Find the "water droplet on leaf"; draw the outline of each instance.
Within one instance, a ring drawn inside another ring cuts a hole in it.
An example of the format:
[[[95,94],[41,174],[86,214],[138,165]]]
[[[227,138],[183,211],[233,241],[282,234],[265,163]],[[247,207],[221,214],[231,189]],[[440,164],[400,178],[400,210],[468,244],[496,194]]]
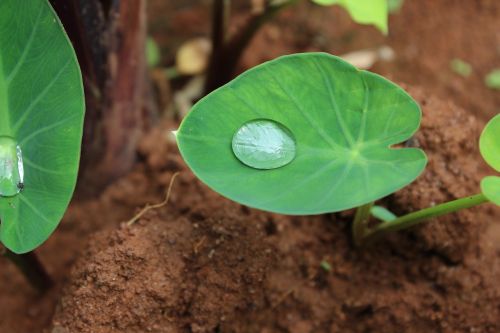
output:
[[[296,157],[296,143],[290,130],[283,125],[271,120],[261,119],[257,119],[248,122],[238,129],[233,138],[232,143],[232,148],[235,155],[243,164],[258,169],[275,169],[289,164]]]
[[[7,197],[16,195],[23,189],[24,171],[21,148],[17,144],[17,143],[13,138],[5,136],[0,136],[0,197]]]

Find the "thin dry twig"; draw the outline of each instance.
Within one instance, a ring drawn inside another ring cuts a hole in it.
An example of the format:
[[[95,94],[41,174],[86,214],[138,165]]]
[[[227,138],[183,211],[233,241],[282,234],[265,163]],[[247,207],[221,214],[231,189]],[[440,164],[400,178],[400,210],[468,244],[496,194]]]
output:
[[[164,206],[168,203],[173,185],[176,177],[179,175],[179,172],[175,172],[172,177],[171,179],[167,190],[165,199],[161,202],[157,204],[152,205],[148,204],[137,214],[131,219],[125,223],[129,226],[133,224],[139,219],[147,212],[152,209],[155,209],[160,208]]]
[[[193,249],[195,254],[198,254],[200,247],[202,246],[206,239],[206,236],[203,236],[201,240],[196,244],[195,245]]]
[[[291,295],[295,292],[295,288],[292,288],[287,291],[287,292],[283,294],[277,302],[270,307],[273,309],[277,308],[281,303],[282,303]]]

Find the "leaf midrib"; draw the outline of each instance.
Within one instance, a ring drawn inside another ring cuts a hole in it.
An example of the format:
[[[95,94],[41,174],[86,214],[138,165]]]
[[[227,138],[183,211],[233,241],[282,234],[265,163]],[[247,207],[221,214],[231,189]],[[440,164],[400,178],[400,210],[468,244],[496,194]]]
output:
[[[43,9],[43,2],[39,8],[35,23],[34,23],[28,39],[25,45],[20,58],[7,77],[3,67],[3,59],[1,51],[0,54],[0,136],[7,136],[14,137],[15,130],[13,130],[11,122],[9,110],[8,89],[9,84],[17,74],[25,60],[29,50],[33,42],[36,31],[36,28],[40,20]]]
[[[12,136],[12,131],[11,127],[9,110],[8,105],[9,105],[8,96],[8,86],[5,77],[3,67],[3,57],[0,51],[0,136]]]

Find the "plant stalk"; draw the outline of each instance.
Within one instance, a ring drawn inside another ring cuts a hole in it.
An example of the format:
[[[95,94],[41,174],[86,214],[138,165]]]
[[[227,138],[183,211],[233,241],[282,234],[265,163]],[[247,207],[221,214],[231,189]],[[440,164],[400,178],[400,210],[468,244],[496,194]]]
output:
[[[38,291],[43,294],[49,290],[53,285],[53,280],[49,275],[41,262],[35,252],[30,252],[23,254],[16,254],[5,248],[4,256],[17,266],[18,268],[23,274],[29,283]]]
[[[212,49],[207,72],[207,76],[204,89],[206,94],[215,89],[216,85],[217,76],[223,65],[224,53],[226,52],[225,48],[227,36],[227,29],[230,12],[230,4],[229,0],[213,0],[212,13],[212,23],[211,41]],[[208,88],[209,86],[214,88]]]
[[[213,4],[212,23],[212,37],[211,35],[213,49],[215,52],[221,48],[224,44],[226,40],[228,21],[229,21],[230,7],[230,0],[214,0]]]
[[[289,0],[277,5],[268,0],[265,10],[261,13],[252,16],[243,28],[238,33],[226,40],[224,25],[225,26],[227,19],[228,6],[224,6],[224,0],[214,0],[213,28],[212,39],[213,49],[205,85],[205,94],[207,94],[223,85],[231,80],[241,56],[255,35],[264,24],[270,20],[282,9],[298,1],[299,0]],[[224,43],[219,42],[223,40]]]
[[[367,233],[369,218],[370,220],[370,211],[375,202],[371,202],[357,208],[352,227],[353,240],[356,246],[360,246],[365,234]]]
[[[489,201],[482,193],[458,199],[414,212],[405,215],[391,221],[381,223],[369,230],[362,236],[361,243],[372,242],[378,239],[387,233],[405,229],[420,223],[430,218],[436,217],[457,211],[463,209],[470,208]]]

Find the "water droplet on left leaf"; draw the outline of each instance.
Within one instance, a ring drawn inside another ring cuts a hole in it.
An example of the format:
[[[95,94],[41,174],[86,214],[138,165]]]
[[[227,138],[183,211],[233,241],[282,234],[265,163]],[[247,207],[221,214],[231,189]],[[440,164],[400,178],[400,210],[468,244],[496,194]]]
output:
[[[275,121],[263,119],[256,119],[248,122],[242,125],[233,136],[232,145],[233,152],[238,159],[245,165],[258,169],[273,169],[285,166],[291,162],[296,156],[296,143],[291,131],[283,125]]]
[[[17,195],[23,189],[24,175],[24,169],[21,149],[13,138],[6,136],[0,136],[0,197],[8,197]]]

